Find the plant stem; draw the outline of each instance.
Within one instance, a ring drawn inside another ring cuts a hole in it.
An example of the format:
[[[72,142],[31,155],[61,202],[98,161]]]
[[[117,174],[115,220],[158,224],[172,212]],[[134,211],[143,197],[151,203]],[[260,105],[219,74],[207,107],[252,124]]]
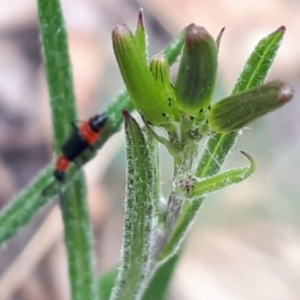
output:
[[[65,28],[63,17],[59,0],[38,0],[38,4],[39,16],[47,78],[50,95],[55,142],[55,153],[60,153],[61,147],[71,133],[70,122],[77,120],[77,116],[71,68],[68,50],[67,35]],[[60,190],[60,204],[62,211],[69,264],[69,272],[71,284],[72,300],[94,300],[98,298],[98,294],[94,272],[94,254],[92,250],[92,234],[89,216],[86,201],[86,191],[85,180],[82,172],[65,191]]]

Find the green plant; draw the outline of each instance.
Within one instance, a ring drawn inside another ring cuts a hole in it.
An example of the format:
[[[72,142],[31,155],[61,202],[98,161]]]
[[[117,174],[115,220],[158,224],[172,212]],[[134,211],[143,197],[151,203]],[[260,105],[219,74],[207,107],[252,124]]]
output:
[[[284,83],[277,81],[263,84],[286,29],[281,27],[259,42],[246,64],[231,95],[216,104],[211,105],[217,67],[217,56],[221,34],[215,42],[205,29],[190,24],[182,33],[163,53],[154,57],[149,64],[147,59],[146,36],[142,12],[140,12],[136,32],[132,33],[124,26],[118,26],[113,33],[114,48],[119,66],[128,91],[121,94],[107,110],[108,122],[102,137],[93,150],[88,150],[84,158],[79,158],[77,163],[81,167],[95,155],[95,149],[99,149],[121,126],[124,115],[127,146],[127,180],[125,208],[125,228],[120,272],[114,270],[100,278],[99,283],[94,271],[94,258],[89,216],[86,204],[86,190],[84,177],[79,167],[73,168],[68,172],[67,181],[59,186],[53,177],[53,165],[48,166],[37,179],[0,214],[0,242],[2,243],[14,235],[21,226],[25,225],[40,208],[56,196],[60,195],[60,204],[64,222],[72,295],[73,299],[165,299],[169,281],[179,256],[180,245],[206,195],[228,185],[242,181],[255,171],[255,162],[247,153],[241,152],[250,160],[250,166],[221,173],[220,169],[237,138],[237,131],[253,119],[286,103],[292,96],[290,88]],[[52,112],[56,154],[60,153],[61,147],[70,134],[70,122],[77,118],[65,27],[59,1],[38,0],[40,26]],[[158,146],[159,142],[167,147],[174,161],[173,185],[166,206],[161,202],[160,183],[160,164]],[[176,82],[172,86],[168,68],[183,51]],[[143,128],[129,114],[136,107],[145,122]],[[201,139],[207,139],[201,156],[198,147]],[[157,129],[166,131],[163,136]]]

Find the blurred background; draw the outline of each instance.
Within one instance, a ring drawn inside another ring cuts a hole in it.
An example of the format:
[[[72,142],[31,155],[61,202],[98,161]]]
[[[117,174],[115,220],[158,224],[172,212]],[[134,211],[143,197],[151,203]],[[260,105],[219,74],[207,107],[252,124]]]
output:
[[[185,246],[185,250],[174,277],[169,299],[174,300],[218,299],[227,300],[293,300],[300,299],[300,159],[300,104],[299,99],[300,79],[300,51],[298,39],[300,34],[300,2],[293,0],[275,0],[253,1],[226,0],[220,1],[138,0],[62,0],[68,32],[80,120],[102,111],[112,102],[123,86],[111,46],[111,31],[117,24],[125,23],[133,29],[135,25],[139,7],[143,7],[149,36],[149,54],[153,55],[158,52],[187,25],[192,22],[205,27],[213,36],[217,35],[222,27],[226,27],[220,48],[217,99],[230,93],[238,75],[249,55],[258,41],[282,25],[287,27],[286,35],[268,79],[279,78],[291,84],[295,91],[294,100],[283,108],[253,123],[244,130],[223,169],[246,165],[238,150],[245,150],[256,159],[258,166],[256,173],[251,178],[240,184],[208,196],[198,215]],[[53,159],[51,119],[41,52],[36,3],[32,0],[1,0],[0,16],[0,207],[4,207]],[[46,207],[24,228],[0,250],[0,299],[48,300],[53,299],[60,300],[69,299],[69,287],[61,217],[56,205],[52,204]],[[89,203],[96,237],[95,244],[98,258],[97,269],[102,274],[118,263],[122,234],[125,164],[124,138],[122,130],[110,140],[95,159],[86,166]],[[168,187],[171,172],[167,152],[162,148],[163,161],[163,188]]]

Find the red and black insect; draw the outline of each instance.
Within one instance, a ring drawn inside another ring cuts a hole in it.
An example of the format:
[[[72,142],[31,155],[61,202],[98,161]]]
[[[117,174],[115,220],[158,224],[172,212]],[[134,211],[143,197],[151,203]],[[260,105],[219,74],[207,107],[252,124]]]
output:
[[[87,121],[82,123],[80,127],[76,129],[70,137],[64,144],[62,147],[62,154],[58,158],[56,164],[56,168],[54,172],[54,176],[58,182],[63,182],[65,178],[65,173],[70,166],[70,164],[88,148],[93,146],[97,142],[100,137],[107,119],[107,115],[104,113],[100,115],[96,115]]]

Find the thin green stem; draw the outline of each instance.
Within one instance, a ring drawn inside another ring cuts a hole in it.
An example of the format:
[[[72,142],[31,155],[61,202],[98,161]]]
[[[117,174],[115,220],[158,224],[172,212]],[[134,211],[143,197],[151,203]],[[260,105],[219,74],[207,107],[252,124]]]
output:
[[[86,197],[86,192],[85,179],[81,171],[81,173],[73,182],[71,187],[62,194],[60,204],[64,223],[66,244],[69,263],[69,271],[72,295],[72,300],[80,300],[84,299],[93,300],[98,299],[98,293],[95,274],[94,275],[95,262],[93,250],[92,235],[91,226],[87,204]]]
[[[57,154],[61,152],[61,147],[70,134],[71,130],[70,122],[76,120],[77,116],[72,76],[71,67],[68,50],[67,34],[65,28],[63,17],[59,0],[38,0],[38,9],[47,78],[49,90],[55,141],[55,149]],[[86,189],[84,176],[81,173],[68,188],[60,193],[60,203],[62,211],[69,264],[69,269],[72,297],[73,300],[81,299],[90,300],[94,300],[98,298],[98,294],[94,272],[94,254],[92,250],[92,237],[91,226],[86,201]]]
[[[55,140],[55,152],[60,153],[62,145],[71,132],[70,122],[76,120],[77,120],[77,115],[72,77],[72,73],[69,56],[68,47],[67,35],[59,0],[54,0],[50,1],[44,0],[38,0],[38,9],[44,56],[50,98],[50,102],[52,111],[52,118]]]

